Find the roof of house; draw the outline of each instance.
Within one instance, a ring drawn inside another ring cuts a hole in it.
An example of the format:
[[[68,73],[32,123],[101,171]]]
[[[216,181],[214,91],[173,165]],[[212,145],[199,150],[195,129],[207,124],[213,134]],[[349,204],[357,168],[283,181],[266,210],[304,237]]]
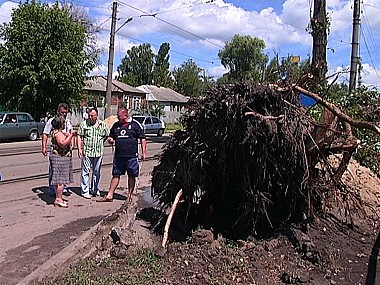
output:
[[[103,76],[97,76],[92,79],[86,80],[84,89],[87,90],[106,92],[107,80],[107,78]],[[138,89],[127,84],[121,82],[115,79],[112,79],[112,86],[111,90],[112,92],[133,93],[141,94],[142,95],[147,93],[142,90]]]
[[[188,102],[188,98],[181,94],[171,89],[166,87],[162,87],[151,85],[142,85],[137,87],[135,87],[147,93],[147,99],[148,101],[152,101],[171,102],[184,103]]]

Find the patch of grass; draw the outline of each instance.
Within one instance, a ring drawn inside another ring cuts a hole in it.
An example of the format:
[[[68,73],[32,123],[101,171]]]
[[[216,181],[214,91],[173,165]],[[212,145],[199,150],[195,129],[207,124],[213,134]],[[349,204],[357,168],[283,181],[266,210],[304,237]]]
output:
[[[171,124],[166,124],[166,131],[169,132],[173,132],[177,130],[182,130],[183,128],[182,124],[178,123],[169,123]]]
[[[47,285],[102,285],[113,284],[136,285],[144,285],[157,284],[157,279],[161,278],[162,262],[155,254],[154,249],[142,249],[135,254],[124,259],[119,259],[107,258],[99,262],[91,259],[80,262],[74,265],[66,275],[58,279],[45,281],[40,284]]]
[[[63,277],[58,279],[50,280],[46,280],[41,283],[44,285],[54,285],[52,284],[61,285],[90,285],[94,284],[92,279],[91,274],[96,267],[94,263],[93,262],[89,260],[85,260],[78,263],[73,267],[69,270],[69,272]]]

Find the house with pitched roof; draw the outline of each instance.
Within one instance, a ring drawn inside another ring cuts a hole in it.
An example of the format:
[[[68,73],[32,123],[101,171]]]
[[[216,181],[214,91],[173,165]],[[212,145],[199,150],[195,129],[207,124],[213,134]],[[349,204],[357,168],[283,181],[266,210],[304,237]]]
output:
[[[139,110],[144,104],[146,97],[146,93],[143,91],[115,79],[112,80],[111,95],[111,108],[116,108],[125,103],[127,107],[132,110]],[[107,82],[107,78],[104,76],[97,76],[92,78],[85,81],[84,93],[86,104],[89,106],[104,107],[105,103]]]
[[[136,88],[146,93],[146,100],[145,105],[147,109],[153,106],[158,106],[164,111],[164,115],[162,119],[167,123],[173,123],[177,121],[181,114],[185,109],[185,107],[189,99],[185,96],[169,88],[152,85],[141,85]]]
[[[73,124],[76,125],[83,121],[83,117],[87,107],[97,107],[100,119],[104,119],[106,99],[107,78],[104,76],[95,76],[85,81],[85,85],[83,88],[83,100],[80,107],[74,108],[70,118]],[[115,79],[113,79],[111,89],[111,104],[110,109],[111,115],[116,115],[118,107],[124,105],[129,109],[135,112],[139,112],[144,105],[146,100],[146,93],[143,91]]]

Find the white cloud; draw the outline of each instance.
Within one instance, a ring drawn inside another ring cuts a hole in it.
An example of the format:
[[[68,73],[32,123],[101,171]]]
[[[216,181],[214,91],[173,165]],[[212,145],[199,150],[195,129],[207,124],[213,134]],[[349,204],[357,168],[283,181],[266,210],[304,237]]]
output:
[[[0,7],[0,23],[8,23],[11,19],[12,10],[18,6],[19,5],[13,2],[8,1],[3,3],[2,3]]]
[[[380,90],[380,70],[376,70],[373,66],[369,66],[371,65],[364,63],[366,64],[362,64],[362,69],[363,69],[361,73],[363,83],[366,85],[370,85],[375,86]]]
[[[90,76],[98,75],[102,75],[107,74],[108,68],[108,66],[103,64],[97,66],[90,72]]]
[[[146,42],[151,44],[156,53],[162,42],[169,42],[171,47],[170,59],[172,66],[179,65],[191,57],[212,75],[219,76],[225,72],[219,65],[218,52],[235,34],[248,35],[266,40],[267,48],[265,52],[270,53],[274,50],[279,51],[281,56],[296,54],[304,58],[311,52],[312,38],[305,30],[310,20],[310,5],[314,2],[309,0],[278,0],[268,1],[268,7],[259,10],[253,0],[244,3],[247,8],[243,9],[223,0],[217,0],[209,3],[205,0],[167,0],[163,1],[149,0],[140,0],[131,2],[119,2],[117,28],[121,26],[128,18],[134,18],[119,31],[115,39],[115,66],[119,65],[121,59],[132,46]],[[328,37],[328,66],[348,65],[350,58],[350,50],[352,23],[352,0],[328,0],[327,5],[331,23],[331,31]],[[365,51],[366,45],[371,50],[362,55],[363,64],[377,68],[380,66],[379,53],[380,31],[379,0],[364,0],[362,7],[362,30],[371,33],[365,35],[368,43],[361,43],[361,51]],[[112,1],[93,0],[86,6],[93,20],[104,29],[97,39],[98,45],[106,51],[102,56],[102,63],[106,65],[108,61],[109,33],[112,10]],[[18,5],[9,1],[3,3],[0,8],[0,21],[4,19],[9,21],[12,8]],[[373,77],[369,76],[365,78],[373,82]],[[78,1],[79,6],[84,2]],[[275,8],[269,7],[273,3]]]
[[[219,65],[221,66],[214,67],[207,69],[206,74],[207,75],[211,76],[215,78],[219,78],[223,76],[223,74],[227,73],[229,70],[224,67],[225,66]]]

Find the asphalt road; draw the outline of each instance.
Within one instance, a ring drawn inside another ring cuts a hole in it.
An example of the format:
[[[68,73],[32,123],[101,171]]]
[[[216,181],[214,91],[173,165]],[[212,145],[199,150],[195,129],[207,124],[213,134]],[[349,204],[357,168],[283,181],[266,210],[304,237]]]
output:
[[[56,208],[52,205],[54,200],[48,196],[47,178],[42,178],[19,182],[0,184],[0,284],[15,284],[52,256],[56,254],[103,218],[118,209],[127,198],[126,178],[122,178],[120,187],[112,203],[97,203],[95,198],[88,200],[80,197],[80,173],[76,172],[74,176],[75,183],[70,186],[72,193],[68,198],[69,202],[69,209]],[[0,143],[0,168],[4,181],[17,178],[42,174],[47,176],[48,168],[48,158],[43,156],[39,151],[41,144],[41,140],[34,142],[20,142]],[[150,185],[150,174],[153,168],[157,163],[157,159],[151,159],[144,162],[138,188],[141,194],[147,191]],[[152,158],[157,156],[168,136],[162,138],[148,137],[148,157]],[[103,194],[108,188],[111,177],[111,165],[102,167],[102,176],[100,184]],[[103,163],[112,163],[112,148],[107,146]],[[74,168],[80,168],[80,161],[75,150],[74,155]],[[21,154],[27,150],[33,153]]]

